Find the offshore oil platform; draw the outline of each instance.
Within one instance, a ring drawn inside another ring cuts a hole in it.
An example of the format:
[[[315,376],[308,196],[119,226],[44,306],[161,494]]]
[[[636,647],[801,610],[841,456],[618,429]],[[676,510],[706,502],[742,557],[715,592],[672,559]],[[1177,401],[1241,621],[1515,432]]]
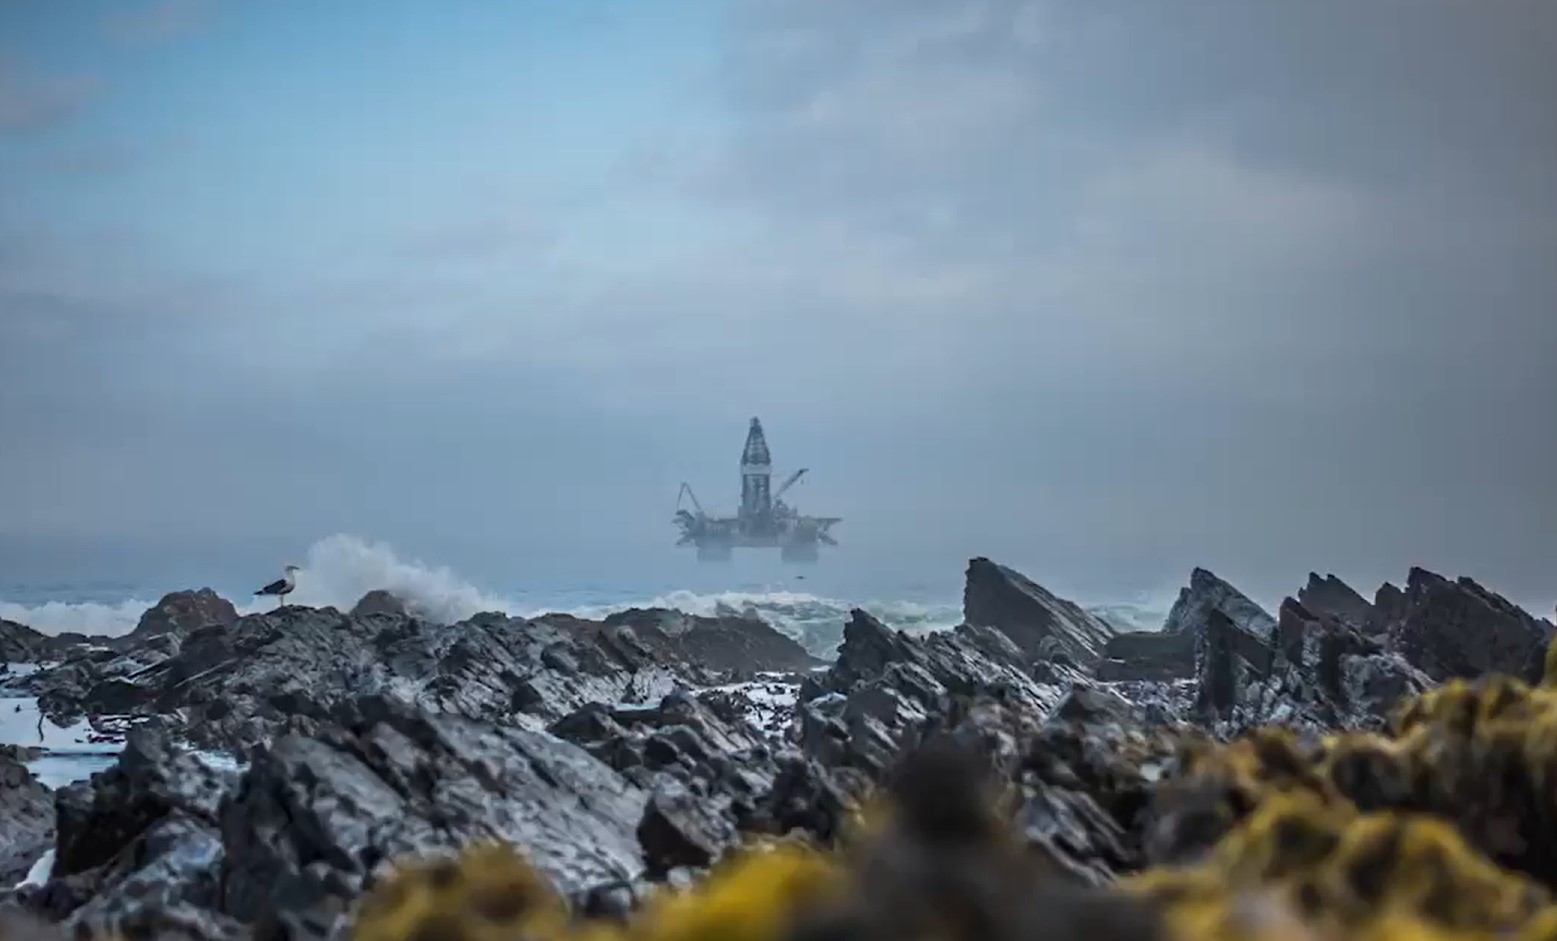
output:
[[[842,518],[803,516],[783,501],[782,496],[808,472],[806,468],[798,469],[774,491],[770,491],[771,458],[759,418],[752,417],[741,461],[741,500],[738,513],[734,517],[710,515],[703,508],[687,483],[683,482],[677,500],[675,522],[682,531],[677,546],[695,546],[699,561],[725,561],[730,559],[734,548],[780,548],[782,561],[807,564],[817,560],[819,545],[837,546],[837,542],[827,531]],[[695,513],[682,508],[682,499],[690,500]]]

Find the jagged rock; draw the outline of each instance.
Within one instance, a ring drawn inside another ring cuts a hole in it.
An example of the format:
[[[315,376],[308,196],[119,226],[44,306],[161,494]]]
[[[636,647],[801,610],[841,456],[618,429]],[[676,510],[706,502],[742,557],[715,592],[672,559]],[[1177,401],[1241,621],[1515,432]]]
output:
[[[1166,634],[1187,633],[1198,636],[1205,628],[1210,611],[1219,611],[1241,630],[1258,638],[1268,639],[1275,628],[1275,619],[1231,585],[1205,569],[1196,567],[1192,572],[1189,586],[1183,588],[1171,610],[1162,630]]]
[[[381,589],[376,589],[366,593],[351,609],[350,617],[357,618],[378,614],[400,617],[406,617],[410,614],[404,601],[389,591]]]
[[[490,837],[512,840],[562,891],[575,895],[602,884],[632,882],[645,870],[636,833],[645,816],[646,794],[581,750],[545,733],[433,715],[386,697],[372,696],[342,704],[316,737],[286,736],[256,752],[243,775],[214,770],[192,753],[173,750],[162,736],[134,731],[117,766],[58,795],[59,843],[53,878],[26,903],[77,932],[135,937],[170,932],[193,938],[238,939],[258,924],[318,937],[330,935],[367,880],[394,858],[451,850]]]
[[[1395,702],[1430,682],[1393,649],[1394,632],[1366,633],[1329,580],[1309,579],[1318,611],[1287,598],[1274,620],[1210,573],[1196,569],[1166,632],[1103,637],[1095,680],[1065,638],[1087,645],[1099,638],[1074,623],[1069,605],[985,559],[970,563],[971,623],[927,635],[894,631],[863,611],[852,611],[835,664],[818,675],[795,643],[743,613],[703,619],[660,611],[629,611],[600,623],[557,614],[528,620],[488,614],[443,627],[392,610],[356,615],[291,606],[230,624],[157,634],[124,650],[77,650],[62,666],[37,673],[48,709],[158,714],[167,732],[135,731],[117,768],[56,795],[59,857],[50,883],[17,896],[75,931],[196,939],[333,938],[350,904],[395,856],[439,853],[487,836],[509,837],[580,908],[616,912],[637,903],[649,879],[680,886],[717,861],[742,832],[835,839],[859,800],[894,775],[905,749],[939,736],[972,747],[1008,785],[1018,832],[1059,873],[1081,883],[1107,883],[1156,859],[1205,849],[1197,834],[1225,831],[1226,793],[1211,810],[1195,805],[1196,791],[1159,803],[1186,746],[1204,736],[1177,721],[1195,715],[1214,739],[1263,723],[1308,730],[1369,727]],[[1455,609],[1414,573],[1407,591],[1381,592],[1369,625],[1410,625],[1439,656]],[[169,745],[170,735],[205,743],[255,745],[243,774],[223,774]],[[1464,610],[1506,616],[1493,633],[1526,623],[1463,583],[1447,583]]]
[[[662,877],[677,867],[705,868],[715,861],[734,836],[733,826],[677,780],[663,775],[649,797],[636,832],[650,875]]]
[[[820,664],[800,643],[773,628],[753,613],[703,617],[662,609],[631,609],[608,616],[603,623],[609,627],[628,626],[641,633],[652,632],[652,645],[665,647],[684,660],[721,671],[772,671],[805,670]]]
[[[235,926],[218,914],[223,854],[218,825],[220,803],[238,778],[235,773],[215,769],[192,754],[171,748],[162,734],[146,729],[131,731],[117,765],[91,779],[62,789],[56,794],[57,834],[55,859],[50,881],[30,898],[29,905],[55,918],[64,918],[71,930],[129,935],[158,926],[186,931],[199,938],[231,937]]]
[[[287,606],[277,611],[243,617],[229,627],[209,626],[194,631],[178,646],[169,635],[152,639],[121,653],[99,652],[28,679],[40,692],[40,706],[54,719],[68,721],[86,713],[134,712],[162,714],[182,726],[189,740],[203,747],[242,749],[288,732],[307,732],[319,726],[335,703],[364,693],[393,695],[435,711],[487,721],[514,721],[538,727],[589,702],[640,702],[659,698],[678,685],[709,685],[716,675],[646,644],[630,629],[565,618],[526,620],[487,613],[450,626],[390,614],[354,618],[334,610]]]
[[[54,831],[53,797],[49,789],[36,780],[23,762],[33,757],[30,750],[0,744],[0,886],[11,886],[21,881],[35,861],[48,850]]]
[[[4,619],[0,619],[0,663],[34,663],[48,658],[55,648],[52,638],[25,625]]]
[[[1101,680],[1112,681],[1150,680],[1163,681],[1194,676],[1196,635],[1188,631],[1169,633],[1157,631],[1120,633],[1109,640],[1105,647],[1104,658],[1097,666],[1097,677]]]
[[[342,723],[313,738],[287,736],[259,753],[221,816],[225,855],[222,911],[241,922],[252,922],[274,906],[325,924],[342,912],[370,874],[401,854],[452,851],[469,842],[494,837],[511,841],[562,891],[573,894],[602,883],[631,881],[645,868],[635,834],[644,813],[646,795],[581,749],[545,733],[429,714],[386,697],[367,697],[342,708]]]
[[[1388,652],[1377,639],[1365,635],[1355,621],[1316,614],[1296,600],[1287,597],[1280,608],[1276,635],[1281,656],[1334,710],[1333,725],[1350,728],[1367,726],[1382,718],[1404,697],[1418,694],[1430,685],[1430,679],[1399,656]]]
[[[1000,630],[962,625],[956,629],[915,636],[893,631],[861,609],[853,610],[835,663],[822,677],[809,679],[801,687],[801,747],[827,765],[844,765],[875,776],[885,773],[895,753],[917,740],[930,725],[951,713],[954,699],[984,695],[1000,699],[1032,717],[1045,715],[1064,693],[1060,684],[1036,681],[1025,669],[1026,652]],[[1078,679],[1080,674],[1072,669],[1065,676]]]
[[[1203,713],[1212,716],[1227,716],[1240,702],[1247,701],[1246,689],[1253,683],[1269,676],[1272,668],[1273,650],[1260,636],[1244,629],[1218,607],[1205,608],[1202,625],[1192,633],[1197,638],[1196,655],[1196,672],[1200,682],[1197,706]]]
[[[997,628],[1009,637],[1032,659],[1048,659],[1062,653],[1077,665],[1090,666],[1102,658],[1105,645],[1116,632],[1106,622],[1072,602],[1057,597],[1014,570],[981,557],[969,561],[964,592],[964,617],[968,625]]]
[[[1386,650],[1379,640],[1342,621],[1314,614],[1290,597],[1282,603],[1278,625],[1268,643],[1240,628],[1221,612],[1213,610],[1207,620],[1198,654],[1195,712],[1218,737],[1225,737],[1260,725],[1280,725],[1308,730],[1378,728],[1398,700],[1427,688],[1429,679],[1397,654]]]
[[[9,672],[5,665],[13,663],[41,664],[60,661],[86,649],[112,644],[115,639],[69,632],[50,636],[18,622],[0,619],[0,677]],[[12,679],[7,685],[15,688],[18,682]]]
[[[1500,672],[1539,682],[1541,653],[1553,635],[1553,625],[1531,615],[1467,577],[1452,582],[1428,570],[1411,568],[1404,592],[1386,583],[1375,596],[1376,624],[1386,634],[1388,646],[1435,681]]]
[[[1299,590],[1296,601],[1306,610],[1318,616],[1330,618],[1355,629],[1366,630],[1374,618],[1374,606],[1343,581],[1333,574],[1328,574],[1322,579],[1312,571],[1304,588]]]
[[[196,591],[189,590],[167,593],[151,608],[144,612],[134,629],[122,639],[121,646],[130,646],[152,637],[169,634],[181,638],[201,628],[213,625],[223,627],[230,626],[239,616],[232,604],[209,588],[203,588]]]

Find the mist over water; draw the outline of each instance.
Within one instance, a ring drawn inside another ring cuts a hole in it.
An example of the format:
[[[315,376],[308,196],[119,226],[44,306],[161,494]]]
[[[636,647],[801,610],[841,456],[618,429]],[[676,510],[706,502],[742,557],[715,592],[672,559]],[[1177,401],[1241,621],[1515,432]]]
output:
[[[595,619],[631,607],[664,607],[704,616],[726,611],[751,611],[821,655],[830,654],[839,642],[851,608],[861,607],[895,628],[918,631],[950,628],[961,621],[961,569],[952,569],[933,582],[904,579],[891,583],[821,564],[807,567],[782,566],[764,557],[745,557],[727,565],[702,566],[688,560],[688,571],[676,583],[634,584],[631,579],[531,590],[500,590],[476,585],[448,567],[401,555],[388,543],[338,533],[314,542],[303,558],[290,560],[302,567],[288,604],[349,610],[367,591],[386,590],[403,599],[415,614],[449,624],[488,610],[524,617],[557,611]],[[53,585],[0,588],[0,616],[49,633],[72,631],[113,636],[131,631],[144,611],[166,592],[200,585],[146,587],[119,586],[119,598],[101,586]],[[1170,592],[1160,596],[1098,601],[1095,610],[1122,629],[1157,629],[1173,599]],[[274,598],[252,596],[253,589],[279,576],[279,571],[261,574],[248,584],[209,585],[234,604],[242,615],[270,610],[278,604]]]

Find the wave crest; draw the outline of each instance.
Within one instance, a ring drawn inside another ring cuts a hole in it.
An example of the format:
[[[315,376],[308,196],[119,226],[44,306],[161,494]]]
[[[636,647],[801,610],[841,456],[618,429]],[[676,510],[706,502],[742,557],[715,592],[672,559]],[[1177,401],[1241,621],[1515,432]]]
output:
[[[297,575],[297,588],[286,600],[290,604],[348,610],[364,595],[373,590],[386,590],[401,599],[412,613],[438,623],[454,623],[484,611],[510,611],[510,603],[499,597],[487,594],[443,566],[434,567],[417,560],[402,560],[386,542],[370,542],[354,535],[336,534],[315,542],[308,551],[307,563]],[[275,605],[275,600],[259,596],[238,607],[241,613],[264,612]]]

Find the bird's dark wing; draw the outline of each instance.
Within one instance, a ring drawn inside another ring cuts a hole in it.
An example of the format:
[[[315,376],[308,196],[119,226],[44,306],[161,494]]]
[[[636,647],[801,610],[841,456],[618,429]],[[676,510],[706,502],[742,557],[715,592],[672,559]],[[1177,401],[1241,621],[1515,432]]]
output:
[[[255,592],[256,595],[263,594],[278,594],[283,591],[286,586],[285,579],[279,579],[269,584],[263,588]]]

